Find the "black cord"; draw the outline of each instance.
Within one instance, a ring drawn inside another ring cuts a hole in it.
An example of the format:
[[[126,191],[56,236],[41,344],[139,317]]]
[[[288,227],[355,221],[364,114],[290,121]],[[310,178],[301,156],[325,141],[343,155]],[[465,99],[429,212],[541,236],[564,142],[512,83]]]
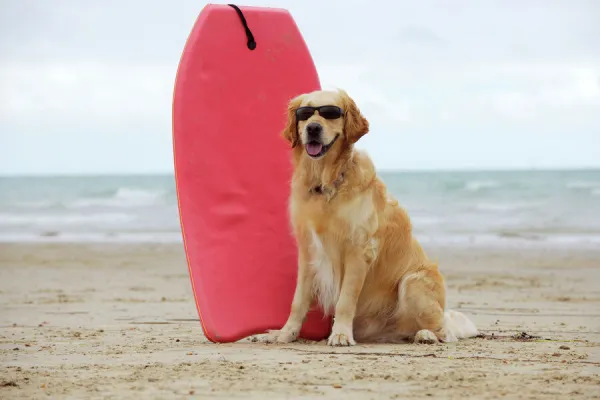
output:
[[[253,50],[256,48],[256,43],[254,39],[254,37],[247,24],[247,22],[242,12],[236,5],[232,4],[227,4],[231,7],[235,9],[242,22],[247,38],[247,45],[248,49]]]

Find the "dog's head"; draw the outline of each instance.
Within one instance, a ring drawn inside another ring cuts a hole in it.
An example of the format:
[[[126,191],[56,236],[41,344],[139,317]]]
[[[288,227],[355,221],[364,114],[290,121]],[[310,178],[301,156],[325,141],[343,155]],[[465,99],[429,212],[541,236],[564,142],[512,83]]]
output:
[[[357,141],[369,131],[369,123],[361,113],[354,101],[346,92],[341,91],[316,91],[298,96],[289,102],[287,124],[281,135],[295,148],[299,143],[303,146],[306,154],[313,159],[322,158],[338,145],[340,149],[346,148]]]

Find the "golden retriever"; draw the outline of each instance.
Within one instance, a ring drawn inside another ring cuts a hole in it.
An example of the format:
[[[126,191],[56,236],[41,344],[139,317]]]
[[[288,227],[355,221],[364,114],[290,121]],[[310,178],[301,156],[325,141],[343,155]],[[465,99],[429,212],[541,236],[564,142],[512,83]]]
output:
[[[288,343],[296,339],[310,306],[316,299],[327,314],[335,316],[328,344],[334,346],[347,346],[362,342],[397,342],[411,340],[421,343],[449,342],[479,334],[475,326],[463,313],[445,310],[446,297],[444,280],[435,262],[431,261],[412,234],[411,222],[406,212],[386,190],[386,186],[377,176],[373,163],[366,154],[354,148],[354,144],[369,131],[369,123],[344,90],[306,93],[291,100],[288,107],[288,122],[281,135],[291,144],[294,170],[292,179],[289,206],[291,224],[298,248],[298,278],[289,316],[281,330],[269,331],[265,342]]]

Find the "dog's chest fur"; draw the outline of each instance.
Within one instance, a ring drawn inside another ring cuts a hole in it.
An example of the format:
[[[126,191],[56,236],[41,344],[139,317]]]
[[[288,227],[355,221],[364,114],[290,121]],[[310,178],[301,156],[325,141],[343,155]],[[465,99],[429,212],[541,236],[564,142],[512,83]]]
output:
[[[309,258],[308,263],[314,274],[313,292],[324,310],[328,314],[333,313],[336,304],[339,296],[341,282],[340,281],[340,268],[335,268],[334,262],[340,262],[333,252],[334,248],[325,246],[325,238],[319,235],[314,228],[309,228]]]
[[[306,203],[296,204],[293,212],[297,224],[302,226],[304,234],[303,245],[307,246],[308,264],[315,275],[313,291],[326,313],[333,313],[339,295],[344,266],[345,248],[364,249],[365,253],[365,259],[373,259],[376,251],[376,242],[372,236],[376,228],[374,222],[375,214],[371,197],[363,194],[350,199],[326,204],[320,202],[319,197],[310,199]]]

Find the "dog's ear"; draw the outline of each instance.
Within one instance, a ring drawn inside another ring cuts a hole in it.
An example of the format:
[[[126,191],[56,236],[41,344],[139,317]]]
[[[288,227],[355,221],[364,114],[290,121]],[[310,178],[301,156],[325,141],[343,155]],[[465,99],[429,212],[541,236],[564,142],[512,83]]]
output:
[[[345,91],[341,90],[340,93],[342,100],[342,105],[344,113],[344,134],[350,143],[355,143],[364,135],[369,132],[369,122],[362,114],[354,101]]]
[[[282,132],[281,131],[281,136],[290,143],[292,148],[295,148],[299,141],[299,137],[297,124],[296,117],[296,110],[300,105],[302,100],[302,96],[298,96],[290,100],[288,104],[287,113],[287,120],[286,125]]]

